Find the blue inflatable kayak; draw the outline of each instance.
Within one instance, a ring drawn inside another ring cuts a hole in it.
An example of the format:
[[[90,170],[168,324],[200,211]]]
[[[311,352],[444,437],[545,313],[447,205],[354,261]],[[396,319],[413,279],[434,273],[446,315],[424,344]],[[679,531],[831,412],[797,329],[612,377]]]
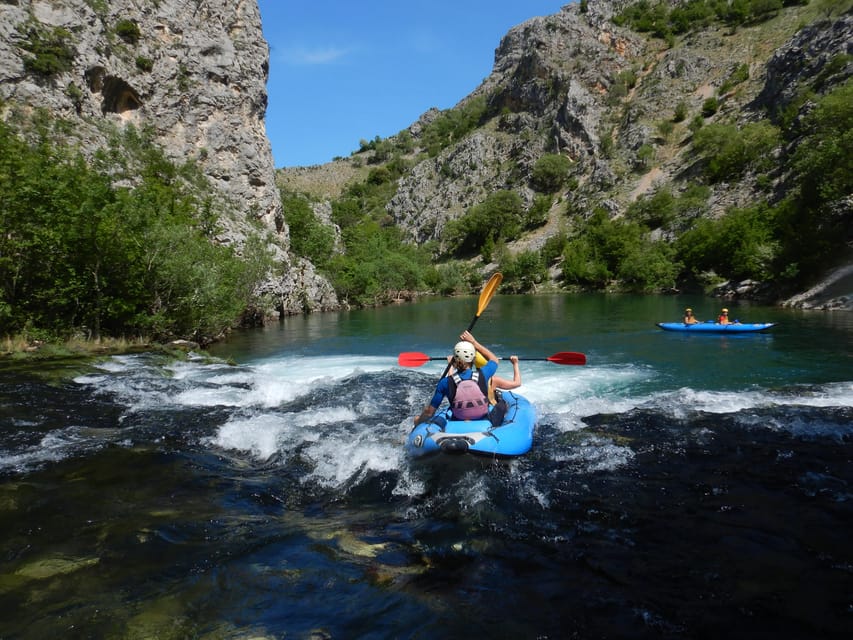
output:
[[[692,333],[736,333],[759,332],[767,330],[774,326],[776,323],[734,323],[725,325],[717,323],[713,321],[707,321],[694,324],[685,324],[681,322],[657,323],[657,326],[666,331],[676,331]]]
[[[422,423],[416,426],[407,437],[406,448],[410,455],[418,457],[436,453],[451,454],[469,454],[496,457],[513,457],[523,455],[531,449],[536,418],[534,407],[525,397],[504,390],[501,397],[507,402],[507,410],[503,422],[500,426],[493,426],[489,419],[464,421],[450,419],[450,408],[437,412],[431,421]]]

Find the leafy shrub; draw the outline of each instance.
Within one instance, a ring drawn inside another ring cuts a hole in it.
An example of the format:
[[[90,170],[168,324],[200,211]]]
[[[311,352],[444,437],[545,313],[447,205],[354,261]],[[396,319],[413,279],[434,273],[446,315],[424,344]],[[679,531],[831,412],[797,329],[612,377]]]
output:
[[[490,194],[482,204],[474,206],[465,214],[447,225],[445,237],[450,252],[459,255],[472,255],[480,252],[489,239],[493,242],[516,237],[521,230],[524,211],[521,197],[513,191],[502,190]]]
[[[744,63],[737,67],[727,79],[723,82],[718,91],[719,94],[724,94],[731,90],[735,86],[744,82],[749,78],[749,68],[748,64]]]
[[[652,291],[672,288],[682,266],[674,259],[675,251],[671,246],[662,242],[653,242],[648,237],[648,230],[637,222],[621,220],[610,220],[605,211],[597,211],[578,230],[576,235],[568,241],[563,251],[562,274],[564,283],[601,288],[618,281],[621,288],[642,291]]]
[[[566,156],[559,154],[544,154],[534,164],[531,174],[531,178],[534,188],[543,193],[553,193],[559,190],[565,183],[572,166],[571,160]]]
[[[422,142],[430,157],[436,157],[443,149],[460,140],[471,131],[482,123],[487,113],[488,104],[486,96],[480,96],[469,101],[463,106],[442,112],[438,117],[425,127],[422,136]]]
[[[663,227],[672,222],[676,213],[676,200],[668,188],[661,188],[650,197],[642,196],[629,206],[625,215],[630,219],[651,228]]]
[[[285,221],[288,226],[290,234],[291,248],[295,254],[306,258],[321,269],[327,266],[333,253],[335,238],[332,229],[318,220],[309,204],[304,198],[291,194],[282,194],[282,203]]]
[[[232,324],[250,301],[254,287],[269,267],[269,260],[260,243],[247,243],[242,261],[232,250],[209,242],[218,215],[203,177],[193,165],[175,165],[131,127],[103,153],[93,168],[76,152],[56,147],[49,142],[49,132],[34,146],[23,142],[6,124],[0,124],[0,174],[17,176],[15,181],[0,181],[4,233],[0,237],[0,301],[6,317],[4,328],[13,332],[29,325],[59,335],[81,329],[93,336],[147,333],[154,337],[215,335]],[[114,181],[125,184],[135,177],[135,187],[114,187]]]
[[[701,113],[704,118],[708,118],[714,115],[718,111],[719,107],[719,100],[713,96],[708,98],[704,101],[701,109]]]
[[[699,220],[693,228],[682,235],[676,242],[677,255],[689,271],[695,274],[712,270],[727,278],[740,279],[751,278],[762,280],[771,276],[773,263],[781,247],[774,235],[776,211],[765,204],[760,204],[749,208],[731,210],[723,217],[717,220],[705,218]]]
[[[115,30],[116,34],[126,42],[134,45],[139,41],[141,34],[139,27],[135,21],[128,19],[121,19],[116,23]]]
[[[524,227],[530,229],[538,227],[546,223],[548,219],[548,217],[552,203],[552,197],[548,195],[538,195],[534,200],[534,202],[524,217]]]
[[[363,218],[360,222],[342,231],[345,248],[345,253],[334,255],[330,261],[328,271],[338,296],[347,303],[362,306],[369,306],[387,303],[403,291],[419,291],[423,285],[424,276],[429,266],[428,256],[416,246],[403,243],[398,229],[394,227],[383,227],[368,218]]]
[[[153,67],[153,60],[149,58],[142,56],[137,56],[135,63],[137,68],[144,72],[148,72],[152,71]]]
[[[25,41],[21,44],[22,48],[31,53],[35,57],[24,57],[23,61],[25,70],[38,75],[48,77],[70,70],[76,54],[75,50],[71,44],[71,33],[66,29],[59,27],[47,28],[37,23],[28,23],[23,29],[22,33],[25,37]]]
[[[754,123],[748,123],[740,130],[733,125],[711,124],[696,132],[693,141],[696,151],[705,158],[707,164],[706,173],[713,182],[739,177],[748,167],[758,170],[766,169],[771,163],[770,152],[779,145],[781,138],[780,130],[765,120]]]
[[[650,32],[656,37],[670,39],[672,35],[686,33],[694,29],[701,29],[715,22],[723,22],[734,27],[750,22],[758,22],[773,17],[782,6],[782,0],[732,0],[728,2],[720,2],[716,0],[692,0],[670,7],[667,3],[661,0],[654,2],[647,0],[641,0],[625,7],[622,12],[613,18],[614,23],[631,27],[640,32]],[[791,0],[791,4],[800,0]]]
[[[568,235],[565,229],[561,229],[558,233],[547,238],[540,252],[543,263],[546,267],[555,263],[561,256],[569,240]]]
[[[514,256],[506,251],[499,262],[499,268],[503,275],[503,288],[516,293],[525,293],[535,290],[536,285],[546,280],[548,276],[546,267],[539,253],[535,251],[525,250]]]
[[[637,164],[640,169],[648,169],[654,160],[655,156],[655,150],[653,146],[649,144],[643,144],[637,151]]]
[[[704,126],[705,123],[703,115],[697,114],[691,121],[688,126],[688,129],[694,134]]]
[[[808,277],[818,273],[844,251],[845,243],[850,241],[851,213],[841,204],[853,191],[853,156],[850,152],[853,144],[853,81],[848,81],[817,101],[815,107],[801,121],[797,131],[792,134],[801,136],[789,164],[796,188],[788,202],[781,208],[780,226],[784,249],[780,262],[780,272],[787,263],[798,263],[800,277]]]

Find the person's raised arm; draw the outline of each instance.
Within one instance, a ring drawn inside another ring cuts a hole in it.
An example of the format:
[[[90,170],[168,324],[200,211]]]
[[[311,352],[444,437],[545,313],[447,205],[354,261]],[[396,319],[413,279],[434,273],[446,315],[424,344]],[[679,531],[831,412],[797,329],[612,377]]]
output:
[[[475,348],[479,352],[490,361],[498,362],[498,358],[493,352],[477,341],[470,331],[466,331],[459,337],[463,340],[470,342]]]
[[[513,355],[510,358],[513,368],[513,377],[511,381],[498,376],[493,376],[491,380],[494,387],[495,388],[503,390],[510,390],[518,388],[522,385],[522,378],[518,362],[518,357]]]

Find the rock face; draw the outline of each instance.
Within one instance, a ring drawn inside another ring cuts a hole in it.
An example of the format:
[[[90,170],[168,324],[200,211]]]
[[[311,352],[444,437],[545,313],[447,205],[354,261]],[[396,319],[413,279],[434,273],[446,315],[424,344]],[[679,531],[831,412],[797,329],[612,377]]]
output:
[[[260,14],[256,0],[8,0],[0,4],[0,96],[4,118],[12,109],[29,110],[36,106],[74,124],[74,136],[87,155],[104,145],[111,125],[120,129],[130,124],[153,131],[156,141],[170,158],[182,162],[193,158],[227,201],[232,213],[217,241],[240,248],[251,225],[266,227],[284,275],[267,283],[268,291],[304,290],[305,295],[279,296],[273,306],[285,314],[304,310],[299,300],[312,299],[311,308],[332,308],[338,305],[330,286],[308,265],[293,266],[287,253],[288,231],[283,219],[270,146],[265,129],[269,51],[262,34]],[[66,68],[47,77],[31,73],[26,67],[28,33],[53,33],[63,29],[71,55]]]
[[[767,65],[767,78],[764,88],[756,99],[756,108],[764,108],[771,112],[780,110],[789,104],[796,94],[800,79],[804,77],[820,78],[822,83],[840,83],[853,75],[853,65],[849,61],[853,54],[853,13],[848,13],[833,21],[827,20],[805,27],[783,47],[777,50]],[[845,55],[848,61],[833,68],[833,61],[841,61]],[[825,69],[832,70],[826,74]]]
[[[390,214],[418,242],[438,238],[448,221],[458,217],[493,190],[512,188],[530,205],[535,193],[527,186],[534,163],[545,153],[567,154],[594,183],[609,185],[614,179],[608,166],[600,161],[600,125],[608,108],[604,97],[619,73],[630,68],[647,49],[644,39],[626,30],[617,33],[600,11],[589,16],[579,14],[578,6],[566,5],[559,14],[534,18],[511,29],[496,50],[493,71],[479,87],[459,104],[485,96],[491,113],[504,114],[494,119],[494,126],[483,127],[431,160],[419,164],[409,176],[402,180],[396,195],[389,205]],[[419,132],[414,127],[409,129],[416,140]],[[600,9],[609,9],[610,4],[602,4]]]
[[[484,124],[435,157],[420,161],[400,183],[386,210],[414,243],[441,239],[443,229],[496,189],[512,189],[529,205],[535,195],[531,188],[531,172],[537,159],[547,153],[560,153],[572,159],[575,184],[556,198],[546,227],[510,243],[510,250],[541,247],[548,235],[557,234],[568,215],[587,215],[598,206],[619,217],[637,199],[663,186],[678,194],[695,182],[697,157],[692,152],[690,122],[695,116],[714,123],[716,114],[704,115],[704,104],[710,97],[719,103],[719,121],[744,123],[774,116],[805,90],[826,92],[853,76],[853,11],[825,17],[802,29],[796,11],[789,10],[766,24],[732,31],[722,26],[696,30],[672,44],[616,26],[611,19],[632,0],[589,0],[585,11],[577,4],[566,5],[555,15],[532,19],[511,29],[496,48],[493,71],[457,108],[477,98],[486,98],[489,110]],[[732,207],[743,207],[767,197],[752,175],[737,182],[710,184],[710,194],[701,214],[716,218]],[[850,198],[836,204],[840,216],[853,217]],[[775,197],[785,196],[784,176],[776,176]],[[423,125],[420,121],[407,129],[417,144]],[[677,119],[676,105],[686,113]]]
[[[804,88],[825,92],[853,74],[853,12],[830,16],[801,29],[796,6],[784,8],[766,31],[760,24],[733,30],[717,25],[690,33],[672,44],[616,26],[611,18],[635,0],[591,0],[565,5],[556,15],[534,18],[510,30],[497,46],[493,71],[458,107],[485,100],[488,116],[478,128],[426,160],[416,148],[412,170],[400,180],[386,213],[414,243],[439,239],[446,225],[499,189],[513,189],[529,207],[536,196],[530,176],[542,154],[561,153],[572,160],[573,185],[555,197],[546,226],[511,243],[510,249],[538,248],[572,215],[589,215],[596,207],[620,217],[635,200],[664,186],[677,193],[690,186],[696,171],[688,123],[702,112],[707,99],[719,100],[722,119],[742,123],[761,119],[790,103]],[[275,182],[318,195],[312,206],[320,219],[327,220],[328,203],[351,178],[367,170],[343,160],[316,167],[288,170],[276,177],[264,124],[268,57],[256,0],[0,0],[0,117],[39,106],[72,123],[85,152],[103,146],[110,127],[149,126],[168,155],[177,160],[194,159],[231,204],[234,215],[217,241],[240,247],[252,225],[260,224],[268,233],[280,267],[261,289],[267,301],[259,316],[338,308],[333,290],[308,261],[293,258]],[[27,42],[34,30],[47,31],[64,28],[73,52],[66,67],[46,79],[27,70]],[[718,216],[728,209],[766,197],[750,176],[735,184],[715,183],[699,215]],[[407,129],[416,145],[439,112],[431,109]],[[728,81],[746,62],[749,76],[732,87]],[[838,204],[839,215],[852,215],[850,198]],[[785,187],[782,176],[772,188],[782,197]],[[675,118],[676,104],[687,110],[685,119]]]

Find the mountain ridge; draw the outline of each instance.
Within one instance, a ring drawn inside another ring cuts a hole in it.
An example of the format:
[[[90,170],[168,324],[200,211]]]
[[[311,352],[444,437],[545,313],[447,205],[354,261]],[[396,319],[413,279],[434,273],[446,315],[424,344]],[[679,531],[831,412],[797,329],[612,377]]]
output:
[[[783,110],[795,101],[800,91],[823,73],[827,75],[822,91],[841,84],[852,75],[849,59],[834,73],[826,73],[832,61],[849,54],[853,21],[849,2],[780,8],[773,17],[743,26],[716,24],[693,30],[676,39],[655,38],[613,23],[615,15],[636,3],[593,1],[579,5],[565,5],[558,14],[534,18],[511,29],[497,47],[492,73],[451,110],[463,110],[478,100],[486,100],[488,113],[483,123],[433,157],[424,157],[422,130],[441,113],[431,110],[405,131],[415,141],[414,167],[398,180],[396,191],[386,206],[387,214],[412,243],[443,242],[445,228],[498,189],[510,189],[519,195],[528,209],[538,196],[530,181],[535,162],[545,154],[562,154],[572,160],[573,187],[556,195],[546,225],[506,242],[511,251],[539,249],[562,225],[573,222],[565,207],[587,214],[601,206],[614,218],[624,217],[630,206],[664,188],[679,194],[700,178],[700,163],[693,149],[691,123],[711,100],[719,106],[706,120],[710,122],[754,123]],[[767,177],[748,173],[738,180],[712,182],[706,205],[706,216],[717,219],[734,207],[745,207],[766,196]],[[277,182],[283,189],[312,194],[311,176],[323,173],[327,184],[336,167],[350,169],[348,180],[357,179],[371,162],[369,153],[355,152],[351,157],[316,167],[278,170]],[[758,295],[762,292],[735,282],[719,290],[726,295]],[[800,305],[853,307],[853,295],[844,301],[797,301]],[[771,177],[776,200],[786,192],[785,175]],[[682,102],[687,113],[679,119],[674,112]],[[619,86],[625,76],[631,79],[627,87]],[[837,266],[843,269],[849,262],[849,256]]]

